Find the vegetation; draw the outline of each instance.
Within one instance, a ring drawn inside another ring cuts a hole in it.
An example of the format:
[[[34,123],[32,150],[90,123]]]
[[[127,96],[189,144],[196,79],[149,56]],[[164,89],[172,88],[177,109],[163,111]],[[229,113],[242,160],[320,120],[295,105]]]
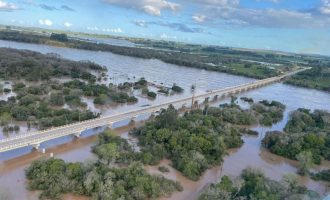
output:
[[[307,174],[309,169],[313,166],[313,156],[311,152],[309,151],[302,151],[304,152],[300,152],[296,157],[299,163],[298,168],[299,169],[298,173],[302,175],[306,175]]]
[[[171,171],[166,167],[164,166],[159,166],[158,169],[160,172],[167,173]]]
[[[299,73],[287,79],[285,82],[294,85],[298,86],[311,88],[330,92],[330,62],[329,64],[325,65],[320,64],[308,70]]]
[[[90,97],[94,97],[94,103],[102,105],[107,103],[108,102],[112,101],[118,103],[134,103],[138,101],[138,99],[133,96],[129,96],[124,90],[126,89],[120,90],[116,86],[111,84],[107,86],[103,84],[86,84],[85,82],[79,80],[75,80],[71,81],[65,82],[63,86],[68,89],[72,92],[67,94],[65,98],[67,99],[74,100],[77,98],[79,98],[81,94],[75,94],[71,93],[74,91],[79,91],[84,95]]]
[[[7,133],[10,132],[18,132],[20,129],[20,127],[16,125],[12,126],[9,126],[7,125],[3,127],[3,132]]]
[[[280,74],[280,71],[286,71],[290,68],[278,66],[279,70],[262,64],[257,62],[250,62],[244,59],[240,59],[240,55],[250,57],[252,59],[256,56],[260,58],[266,58],[267,56],[274,60],[274,55],[258,55],[258,53],[246,51],[237,51],[230,49],[222,49],[218,51],[213,51],[211,46],[201,53],[196,54],[192,54],[188,52],[168,51],[158,50],[147,48],[117,46],[100,43],[99,44],[83,41],[71,39],[65,41],[53,33],[52,35],[53,40],[46,36],[35,35],[28,33],[7,30],[5,31],[0,31],[0,39],[31,43],[55,45],[58,46],[62,46],[72,48],[84,49],[96,51],[108,51],[116,54],[149,59],[158,59],[168,63],[203,69],[223,72],[257,78],[263,78],[275,76]],[[291,65],[288,62],[287,65]],[[245,67],[249,65],[249,68]]]
[[[285,128],[285,132],[269,132],[263,140],[263,146],[270,150],[271,152],[291,159],[295,159],[303,161],[301,169],[305,173],[309,165],[310,166],[308,157],[312,156],[312,163],[320,164],[323,159],[330,160],[330,113],[325,111],[317,110],[316,109],[313,113],[309,110],[303,109],[299,109],[292,113],[288,122]]]
[[[256,104],[253,104],[252,106],[252,110],[254,110],[257,114],[257,116],[261,125],[270,126],[275,123],[280,122],[283,118],[283,113],[285,109],[285,105],[281,104],[281,103],[276,101],[268,102],[267,100],[263,100]]]
[[[241,146],[243,142],[241,138],[241,133],[248,133],[250,132],[239,127],[243,125],[257,124],[253,110],[242,110],[237,104],[231,104],[218,108],[212,107],[201,110],[195,110],[186,113],[180,118],[176,109],[172,106],[163,111],[151,121],[146,123],[146,125],[139,128],[133,129],[130,133],[138,138],[141,149],[140,158],[143,163],[148,164],[157,164],[162,159],[167,158],[171,160],[174,168],[178,169],[184,175],[193,180],[197,180],[205,170],[213,166],[220,164],[228,148],[235,148]]]
[[[121,199],[134,200],[155,199],[159,197],[167,196],[177,190],[181,191],[182,187],[179,183],[168,180],[161,176],[154,176],[150,175],[143,169],[143,165],[137,162],[127,163],[126,157],[131,150],[131,148],[125,140],[113,135],[108,129],[100,137],[99,144],[92,150],[99,156],[99,160],[95,163],[66,163],[60,159],[51,159],[34,161],[26,170],[26,176],[28,180],[29,189],[34,190],[41,190],[40,199],[61,199],[61,195],[65,193],[70,193],[92,197],[94,199]]]
[[[26,121],[29,127],[34,126],[40,129],[44,129],[54,126],[59,126],[75,122],[91,119],[99,116],[99,113],[94,113],[86,109],[86,105],[81,99],[82,96],[94,98],[94,104],[105,104],[110,102],[127,103],[132,103],[137,102],[138,98],[128,95],[124,88],[120,89],[116,86],[111,84],[108,86],[97,83],[97,77],[91,72],[102,73],[107,69],[90,62],[78,62],[61,59],[54,55],[45,55],[31,51],[0,48],[0,79],[13,80],[13,90],[16,94],[16,97],[11,97],[6,101],[0,101],[0,126],[6,126],[2,129],[6,132],[19,131],[15,126],[7,126],[11,120],[22,121]],[[68,78],[73,79],[62,84],[56,79]],[[64,104],[70,105],[70,109],[63,108]]]
[[[26,50],[18,50],[6,48],[0,48],[0,78],[7,80],[11,79],[14,80],[20,80],[24,79],[28,81],[46,81],[52,78],[58,78],[64,76],[74,78],[79,78],[91,82],[96,82],[96,77],[88,71],[93,70],[101,71],[106,70],[100,66],[90,62],[79,62],[60,59],[56,56],[50,54],[46,55]],[[21,82],[21,85],[18,85],[19,88],[24,87]]]
[[[55,40],[63,42],[67,42],[68,40],[68,38],[66,34],[62,34],[52,33],[50,37],[51,40]]]
[[[315,173],[313,173],[311,174],[313,179],[319,181],[319,180],[324,181],[330,182],[330,169],[326,170],[323,170],[319,172]]]
[[[157,94],[154,92],[150,91],[147,93],[148,97],[153,98],[153,99],[157,97]]]
[[[243,101],[250,103],[253,103],[254,101],[252,98],[244,97],[239,98]]]
[[[179,86],[175,84],[174,83],[171,89],[175,92],[177,93],[181,93],[185,90]]]
[[[232,179],[227,176],[222,177],[221,181],[217,184],[213,184],[206,189],[202,194],[199,199],[202,200],[216,200],[220,199],[225,200],[230,200],[249,199],[247,200],[260,199],[278,200],[287,199],[320,199],[319,195],[313,191],[307,190],[307,188],[298,184],[298,178],[294,175],[285,175],[281,182],[271,180],[268,178],[261,172],[257,170],[248,168],[248,169],[243,170],[241,176],[234,179]]]

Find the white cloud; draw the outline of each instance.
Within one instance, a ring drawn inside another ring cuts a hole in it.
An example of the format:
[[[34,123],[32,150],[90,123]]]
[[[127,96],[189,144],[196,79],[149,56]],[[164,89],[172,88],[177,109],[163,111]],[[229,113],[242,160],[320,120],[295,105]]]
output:
[[[17,10],[18,8],[16,4],[12,3],[8,3],[4,1],[0,0],[0,11],[10,11]]]
[[[92,31],[99,31],[113,33],[124,33],[124,31],[120,28],[99,28],[96,26],[92,26],[94,27],[87,27],[87,30]]]
[[[174,12],[178,10],[180,6],[179,4],[165,0],[117,0],[106,0],[104,1],[112,5],[121,6],[127,8],[135,9],[143,11],[148,14],[151,15],[156,16],[160,16],[162,11],[165,10],[169,10]]]
[[[215,6],[211,7],[205,7],[203,11],[199,15],[205,15],[208,20],[207,21],[208,24],[214,26],[248,26],[284,28],[307,28],[324,27],[329,26],[330,22],[328,18],[306,11],[299,11],[284,9],[255,9],[239,7],[230,7]]]
[[[206,17],[205,15],[195,15],[191,18],[196,22],[201,23],[205,21]]]
[[[164,40],[177,40],[177,37],[175,36],[170,36],[164,33],[163,32],[160,36],[161,39]]]
[[[64,26],[68,28],[72,26],[73,24],[69,22],[66,22],[62,24],[64,25]]]
[[[123,33],[123,32],[121,28],[110,29],[108,28],[109,29],[104,29],[104,31],[114,33]]]
[[[143,27],[148,27],[148,23],[147,25],[146,21],[142,20],[134,20],[133,23],[138,26]]]
[[[47,19],[41,19],[38,21],[40,25],[51,26],[53,25],[53,22],[51,20]]]
[[[322,0],[322,5],[319,9],[321,13],[326,15],[330,15],[330,1],[328,0]]]

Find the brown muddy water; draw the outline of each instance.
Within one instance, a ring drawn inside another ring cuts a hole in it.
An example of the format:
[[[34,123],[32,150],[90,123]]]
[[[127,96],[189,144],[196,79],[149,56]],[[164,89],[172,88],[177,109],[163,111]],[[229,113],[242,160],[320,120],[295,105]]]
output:
[[[203,188],[212,183],[217,182],[222,175],[238,176],[245,167],[253,167],[262,169],[266,176],[275,180],[280,180],[282,176],[288,173],[297,173],[297,162],[271,154],[261,147],[261,141],[267,131],[272,130],[282,130],[287,122],[290,112],[299,108],[330,110],[330,93],[295,87],[280,83],[247,92],[238,96],[245,96],[257,100],[275,100],[281,102],[287,106],[282,121],[270,127],[251,127],[259,132],[258,137],[244,136],[244,144],[241,148],[230,150],[228,156],[225,157],[223,165],[215,167],[206,171],[199,181],[195,182],[187,179],[174,169],[170,167],[170,173],[162,174],[167,178],[179,181],[184,186],[184,191],[175,193],[170,197],[164,199],[182,200],[189,199],[196,199]],[[190,88],[191,84],[197,84],[198,92],[203,92],[207,90],[227,87],[253,81],[252,79],[220,73],[177,66],[164,63],[158,60],[147,60],[116,55],[105,52],[95,52],[73,49],[69,49],[38,45],[9,42],[0,40],[0,47],[8,47],[38,51],[44,53],[56,53],[67,59],[78,60],[90,60],[105,66],[109,69],[109,77],[116,77],[110,81],[117,83],[142,77],[157,84],[162,83],[169,86],[176,83],[186,89],[183,94],[168,97],[160,95],[155,101],[142,98],[137,105],[119,105],[103,108],[93,107],[88,99],[84,99],[91,109],[100,109],[104,115],[120,112],[146,104],[150,105],[191,95]],[[75,140],[71,137],[66,137],[42,144],[41,149],[46,148],[46,154],[26,148],[6,153],[0,153],[0,198],[6,195],[6,200],[37,199],[38,193],[27,191],[25,181],[24,170],[33,160],[48,156],[52,152],[56,158],[61,158],[70,162],[94,160],[94,156],[90,151],[97,138],[95,134],[103,129],[92,129],[83,134],[81,139]],[[300,182],[310,189],[318,191],[322,195],[330,194],[329,183],[316,182],[306,177],[300,177]],[[128,140],[138,150],[136,139],[132,138],[127,134],[129,127],[116,129],[117,133]],[[153,174],[161,174],[155,166],[146,166],[146,170]],[[316,166],[315,170],[330,169],[330,162],[325,162],[320,166]],[[66,195],[65,199],[84,199],[86,198]],[[247,108],[249,104],[239,101],[242,107]],[[128,121],[117,123],[117,127],[125,125]],[[170,161],[164,160],[161,165],[170,165]],[[230,100],[224,99],[220,103],[228,102]],[[218,102],[213,106],[219,106]]]

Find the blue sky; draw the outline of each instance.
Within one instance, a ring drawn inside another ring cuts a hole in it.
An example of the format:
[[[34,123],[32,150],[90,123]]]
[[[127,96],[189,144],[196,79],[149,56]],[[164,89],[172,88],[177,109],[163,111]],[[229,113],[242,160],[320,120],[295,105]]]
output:
[[[312,53],[330,55],[330,0],[69,0],[0,0],[0,23],[3,24],[68,30],[95,33],[139,37],[178,41],[190,43],[207,44],[248,48],[277,50],[301,53]]]

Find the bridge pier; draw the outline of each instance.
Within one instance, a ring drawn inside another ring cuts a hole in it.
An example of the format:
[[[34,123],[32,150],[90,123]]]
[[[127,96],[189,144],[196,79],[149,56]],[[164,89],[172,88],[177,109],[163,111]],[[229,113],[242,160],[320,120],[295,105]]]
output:
[[[199,108],[198,100],[195,100],[193,106],[191,107],[195,108]]]
[[[182,106],[178,108],[178,111],[183,112],[188,108],[184,105],[186,104],[183,104]]]
[[[209,102],[210,97],[206,97],[203,103],[206,104],[210,103]]]
[[[152,112],[149,117],[149,119],[154,119],[156,116],[155,112]]]
[[[40,143],[36,143],[38,144],[32,144],[30,145],[34,148],[32,149],[38,150],[40,146]]]
[[[83,132],[77,132],[73,134],[76,138],[80,138],[80,137],[82,133]]]
[[[108,124],[108,128],[113,129],[113,124],[115,123],[111,122]]]
[[[131,125],[135,124],[137,117],[138,116],[133,116],[135,117],[132,117],[129,123]]]
[[[182,104],[181,108],[182,110],[186,110],[187,108],[185,103],[183,104]]]

